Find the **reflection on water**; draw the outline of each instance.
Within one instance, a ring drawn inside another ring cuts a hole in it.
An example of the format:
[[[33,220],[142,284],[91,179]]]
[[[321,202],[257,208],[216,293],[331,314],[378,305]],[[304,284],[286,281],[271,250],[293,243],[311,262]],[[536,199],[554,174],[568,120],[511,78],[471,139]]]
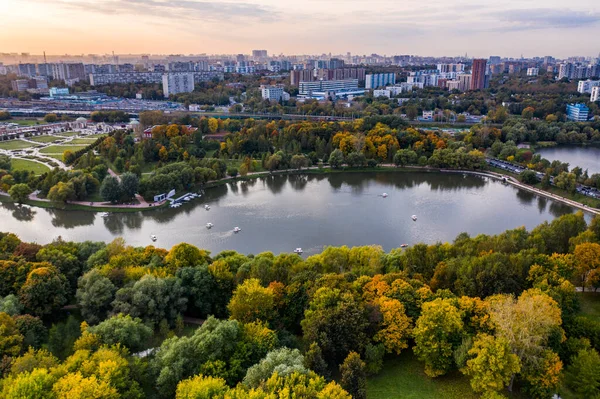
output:
[[[257,253],[262,251],[287,252],[301,246],[307,255],[320,251],[324,245],[358,245],[379,244],[388,250],[404,243],[452,241],[459,232],[494,234],[523,225],[530,229],[544,221],[574,211],[570,207],[486,178],[472,175],[413,172],[392,173],[358,173],[272,175],[257,179],[231,183],[207,189],[200,198],[175,209],[167,208],[153,211],[112,214],[105,219],[92,212],[51,210],[4,203],[0,209],[1,230],[15,232],[24,240],[47,243],[60,234],[65,240],[110,240],[122,235],[130,245],[149,245],[151,233],[158,236],[157,246],[168,248],[180,242],[185,241],[214,252],[231,249],[246,253]],[[234,226],[242,227],[242,233],[232,234]],[[419,215],[416,223],[409,218],[412,214]],[[215,224],[210,231],[205,226],[207,222]],[[388,199],[380,197],[383,192],[389,193]],[[211,210],[205,211],[204,204],[210,204]]]
[[[556,160],[569,164],[571,169],[572,168],[579,166],[585,171],[587,168],[589,175],[600,172],[600,145],[589,145],[585,146],[575,145],[561,145],[554,147],[537,149],[537,151],[542,157],[551,161]]]

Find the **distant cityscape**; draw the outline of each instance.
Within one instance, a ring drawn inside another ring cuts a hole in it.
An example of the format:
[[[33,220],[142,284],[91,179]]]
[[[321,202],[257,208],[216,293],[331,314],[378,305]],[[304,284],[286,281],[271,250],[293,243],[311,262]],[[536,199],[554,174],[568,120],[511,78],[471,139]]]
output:
[[[72,104],[113,104],[119,101],[99,97],[93,88],[108,85],[161,85],[164,98],[168,99],[174,95],[193,92],[199,83],[213,81],[223,81],[226,75],[236,74],[241,76],[256,75],[269,79],[279,79],[277,83],[266,82],[260,85],[261,99],[277,102],[289,101],[293,97],[296,101],[317,100],[349,100],[370,93],[374,98],[383,97],[390,99],[417,90],[434,87],[450,91],[463,92],[486,89],[495,75],[505,74],[535,77],[542,74],[556,80],[578,80],[578,93],[589,94],[591,102],[600,101],[600,57],[573,57],[566,59],[557,59],[551,56],[518,59],[495,56],[473,59],[467,56],[455,57],[427,57],[408,55],[382,56],[378,55],[360,56],[348,53],[344,55],[296,56],[270,55],[267,50],[253,50],[251,54],[223,55],[119,55],[55,56],[0,53],[0,75],[16,76],[11,82],[11,88],[16,93],[25,92],[36,95],[42,101],[68,100]],[[131,109],[179,109],[179,105],[145,103],[142,93],[138,93]],[[587,117],[585,105],[567,109],[567,116],[574,121]],[[75,95],[67,88],[82,82],[88,83],[92,91]],[[65,87],[50,87],[60,81]],[[293,95],[285,89],[297,88]],[[405,100],[398,98],[399,103]]]

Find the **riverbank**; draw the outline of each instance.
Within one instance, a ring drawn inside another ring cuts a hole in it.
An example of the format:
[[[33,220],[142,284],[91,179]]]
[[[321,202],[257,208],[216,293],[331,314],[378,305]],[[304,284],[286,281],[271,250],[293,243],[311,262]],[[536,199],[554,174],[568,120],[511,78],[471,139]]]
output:
[[[505,182],[516,187],[533,193],[565,204],[595,215],[600,215],[600,210],[564,196],[521,183],[516,177],[506,173],[499,173],[488,170],[475,171],[471,170],[447,169],[422,166],[411,166],[397,167],[391,164],[384,164],[373,168],[342,168],[336,169],[317,166],[300,169],[291,169],[272,171],[251,172],[244,176],[229,177],[209,182],[199,188],[203,189],[215,187],[232,182],[244,181],[276,175],[322,174],[345,173],[400,173],[417,171],[431,173],[458,173],[475,175],[492,178],[497,180],[504,181],[504,176],[508,176]],[[36,199],[28,199],[24,204],[44,208],[98,212],[109,212],[122,213],[154,210],[166,207],[169,202],[164,202],[157,205],[141,206],[100,204],[88,205],[81,203],[73,203],[59,204],[46,200]],[[0,202],[15,202],[5,193],[0,192]]]

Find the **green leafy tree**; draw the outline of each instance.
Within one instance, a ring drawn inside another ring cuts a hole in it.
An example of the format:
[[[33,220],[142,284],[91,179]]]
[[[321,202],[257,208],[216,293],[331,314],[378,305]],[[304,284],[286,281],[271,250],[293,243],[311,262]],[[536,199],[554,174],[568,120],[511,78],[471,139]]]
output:
[[[281,348],[270,352],[257,364],[249,368],[243,381],[243,384],[250,388],[255,388],[259,387],[261,383],[269,379],[274,372],[283,377],[293,373],[308,374],[309,370],[304,365],[304,359],[299,350],[286,348]]]
[[[102,343],[110,346],[120,344],[128,348],[133,352],[143,349],[147,344],[153,333],[152,329],[143,324],[141,319],[132,317],[128,315],[119,314],[108,319],[93,327],[89,327],[87,331],[98,336]]]
[[[40,348],[47,338],[48,332],[42,321],[37,317],[26,314],[25,315],[13,316],[17,327],[24,338],[23,345],[25,348],[29,347]]]
[[[52,187],[50,189],[48,193],[47,198],[52,201],[59,202],[66,202],[70,200],[75,200],[76,196],[75,190],[72,182],[59,182]]]
[[[329,373],[328,366],[323,357],[322,352],[320,348],[316,342],[312,342],[308,350],[304,355],[304,363],[305,367],[324,377],[328,377]]]
[[[123,195],[128,199],[134,198],[139,189],[139,178],[136,174],[129,172],[125,172],[121,177],[121,184]]]
[[[112,176],[106,176],[101,185],[100,190],[100,194],[104,200],[109,202],[114,203],[118,202],[122,197],[123,193],[121,185],[116,177]]]
[[[453,365],[453,352],[459,346],[462,341],[463,323],[460,312],[452,303],[451,299],[444,299],[438,298],[433,301],[424,303],[422,307],[422,312],[416,323],[413,333],[416,343],[414,351],[418,358],[425,362],[425,373],[431,377],[442,375],[449,371]]]
[[[344,156],[342,151],[338,149],[335,149],[331,154],[328,161],[329,165],[333,168],[336,169],[342,166],[344,162]]]
[[[19,183],[12,186],[9,191],[9,194],[12,199],[20,204],[27,200],[32,192],[31,188],[27,184],[23,183]]]
[[[365,364],[356,352],[351,352],[340,367],[341,381],[341,385],[347,392],[351,394],[354,399],[367,399],[366,382],[366,377]]]
[[[227,170],[228,177],[229,176],[233,178],[237,177],[237,176],[239,172],[237,168],[233,167],[229,167]]]
[[[93,269],[79,278],[76,294],[77,303],[80,307],[82,315],[88,323],[95,324],[101,320],[105,319],[108,312],[111,308],[111,304],[114,299],[116,288],[109,278],[103,276],[97,269]]]
[[[582,349],[571,360],[571,365],[566,368],[565,378],[567,386],[574,392],[583,398],[595,398],[600,397],[600,356],[596,350],[592,349]]]
[[[20,300],[24,307],[30,314],[42,317],[50,315],[59,309],[66,303],[67,281],[65,277],[54,266],[46,266],[37,268],[30,272],[25,283],[22,287],[19,294]]]
[[[2,312],[0,315],[0,358],[7,356],[17,356],[21,350],[23,341],[23,336],[18,329],[15,322],[11,316]]]
[[[527,169],[522,172],[521,171],[520,177],[521,181],[526,184],[533,185],[537,183],[538,179],[536,173],[532,170]]]

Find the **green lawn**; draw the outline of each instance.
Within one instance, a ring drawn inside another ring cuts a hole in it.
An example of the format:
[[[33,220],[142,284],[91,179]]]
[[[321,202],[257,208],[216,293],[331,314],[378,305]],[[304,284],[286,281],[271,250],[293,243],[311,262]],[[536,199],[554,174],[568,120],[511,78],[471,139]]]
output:
[[[30,137],[29,140],[34,141],[40,143],[48,143],[57,141],[62,139],[55,136],[37,136],[35,137]]]
[[[367,384],[367,398],[372,399],[394,399],[398,398],[409,399],[426,399],[433,398],[456,399],[475,399],[480,396],[472,392],[467,378],[458,372],[454,372],[449,375],[431,379],[424,374],[424,365],[413,355],[412,351],[406,351],[399,356],[385,361],[382,371],[377,375],[369,378]]]
[[[7,122],[18,124],[22,126],[26,126],[35,125],[39,123],[45,123],[41,120],[31,119],[12,119]]]
[[[68,150],[74,152],[85,148],[87,146],[83,145],[54,145],[42,149],[41,148],[40,153],[49,154],[55,153],[57,154],[61,154]]]
[[[11,166],[12,170],[24,170],[33,171],[37,176],[44,173],[50,171],[50,169],[48,166],[35,162],[27,160],[19,159],[11,159]]]
[[[22,140],[16,140],[0,141],[0,149],[9,150],[18,150],[32,147],[32,145]]]
[[[44,154],[45,158],[46,157],[52,158],[58,160],[62,162],[63,160],[63,156],[62,152],[61,154],[56,153],[58,154]]]
[[[600,292],[587,292],[583,293],[577,293],[580,300],[581,309],[580,310],[581,315],[590,319],[600,322]]]
[[[99,137],[95,137],[93,138],[77,138],[72,140],[67,144],[83,144],[88,145],[94,143],[97,139]]]
[[[68,137],[74,136],[80,134],[77,132],[60,132],[62,133],[57,133],[57,135]]]

